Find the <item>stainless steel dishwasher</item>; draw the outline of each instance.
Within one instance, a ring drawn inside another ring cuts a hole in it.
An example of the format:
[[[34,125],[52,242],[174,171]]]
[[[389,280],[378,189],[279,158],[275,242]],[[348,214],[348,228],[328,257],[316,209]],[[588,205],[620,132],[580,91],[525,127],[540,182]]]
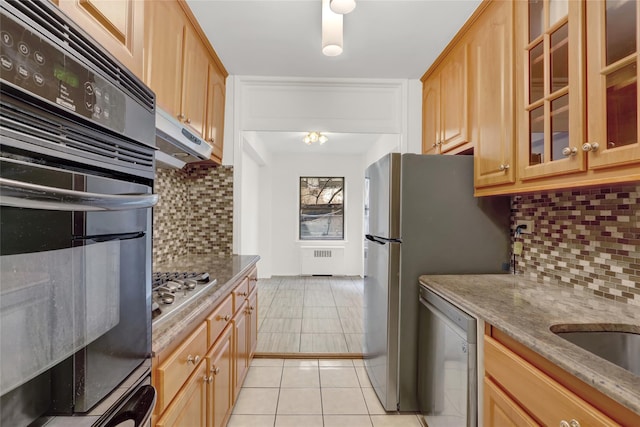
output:
[[[477,406],[477,352],[476,319],[421,285],[420,292],[418,375],[419,375],[418,396],[421,412],[429,426],[457,426],[476,427],[478,415]]]

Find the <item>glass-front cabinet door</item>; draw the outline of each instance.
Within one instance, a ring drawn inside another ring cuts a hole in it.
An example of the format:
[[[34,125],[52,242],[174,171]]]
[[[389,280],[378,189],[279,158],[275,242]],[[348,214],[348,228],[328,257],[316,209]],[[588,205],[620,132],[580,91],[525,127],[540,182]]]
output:
[[[608,0],[604,1],[587,1],[586,6],[588,34],[587,45],[589,56],[587,80],[588,106],[588,138],[581,148],[587,154],[589,168],[597,169],[640,162],[640,143],[638,137],[639,120],[638,109],[638,43],[640,39],[640,6],[636,0]]]
[[[584,2],[571,0],[530,0],[526,2],[516,2],[518,17],[515,22],[525,22],[518,31],[517,37],[524,77],[523,86],[519,90],[522,103],[519,109],[521,127],[519,133],[520,146],[519,165],[519,175],[523,180],[582,171],[586,169],[586,156],[582,150],[585,133],[584,71],[585,67],[584,32]]]

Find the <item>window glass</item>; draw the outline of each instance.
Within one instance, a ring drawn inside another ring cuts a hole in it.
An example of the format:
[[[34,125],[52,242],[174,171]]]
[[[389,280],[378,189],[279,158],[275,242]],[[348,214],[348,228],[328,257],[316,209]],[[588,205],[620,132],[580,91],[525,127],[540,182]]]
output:
[[[344,240],[344,177],[300,177],[300,201],[299,234],[300,240]]]
[[[563,149],[569,146],[569,95],[567,94],[556,99],[551,102],[551,152],[552,156],[551,160],[557,160],[566,157],[562,153]]]
[[[636,51],[636,9],[637,7],[636,0],[606,0],[606,61],[607,65],[612,64]]]
[[[556,31],[551,36],[551,59],[550,63],[551,69],[551,92],[554,92],[567,86],[569,78],[569,53],[568,30],[568,24],[564,24]]]
[[[544,162],[544,107],[542,106],[530,111],[530,165],[536,165]]]
[[[634,62],[608,75],[606,79],[607,85],[606,99],[607,103],[607,149],[638,143],[637,116],[637,67],[635,62]]]

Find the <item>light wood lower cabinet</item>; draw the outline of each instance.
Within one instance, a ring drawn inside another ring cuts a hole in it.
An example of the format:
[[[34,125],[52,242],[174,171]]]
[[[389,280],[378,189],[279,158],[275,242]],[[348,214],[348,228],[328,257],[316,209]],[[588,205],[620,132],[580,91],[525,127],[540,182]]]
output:
[[[234,330],[235,354],[236,364],[234,385],[235,383],[234,403],[240,390],[242,384],[247,373],[250,361],[249,348],[247,337],[249,324],[248,317],[248,302],[243,300],[240,309],[233,318]]]
[[[233,403],[233,329],[230,324],[222,334],[217,342],[207,355],[208,375],[208,415],[209,421],[208,426],[213,427],[221,427],[225,425],[230,415]]]
[[[253,268],[230,287],[229,291],[212,310],[202,314],[194,320],[195,328],[182,333],[175,344],[154,355],[152,381],[159,394],[151,424],[161,427],[175,426],[192,427],[223,427],[227,423],[237,396],[247,373],[257,343],[257,270]]]
[[[558,367],[492,327],[491,336],[486,335],[484,341],[484,365],[485,369],[484,390],[484,426],[535,426],[539,425],[558,426],[600,426],[640,425],[640,417]]]
[[[522,408],[507,395],[490,379],[486,377],[484,379],[484,425],[494,427],[539,427],[540,425],[533,420]]]
[[[181,391],[176,397],[174,401],[164,413],[156,425],[158,427],[183,427],[206,426],[207,418],[207,367],[205,363],[200,363],[197,368],[189,379],[184,385]]]
[[[207,350],[207,345],[206,324],[202,323],[191,334],[173,353],[162,362],[156,370],[156,374],[158,394],[157,406],[160,411],[164,410],[174,398],[185,382],[188,377],[195,371],[201,361],[203,360]]]
[[[258,306],[257,289],[254,289],[250,294],[248,298],[249,322],[248,340],[249,354],[249,359],[252,359],[256,349],[257,345],[258,316]]]

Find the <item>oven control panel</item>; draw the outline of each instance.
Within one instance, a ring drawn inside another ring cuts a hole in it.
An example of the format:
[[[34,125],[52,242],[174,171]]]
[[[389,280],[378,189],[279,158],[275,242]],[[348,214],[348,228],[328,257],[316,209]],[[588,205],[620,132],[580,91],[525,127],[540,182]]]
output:
[[[3,14],[0,17],[0,74],[2,81],[19,87],[23,90],[111,129],[120,132],[124,130],[125,125],[126,103],[124,94],[115,86],[70,57],[54,45]]]

